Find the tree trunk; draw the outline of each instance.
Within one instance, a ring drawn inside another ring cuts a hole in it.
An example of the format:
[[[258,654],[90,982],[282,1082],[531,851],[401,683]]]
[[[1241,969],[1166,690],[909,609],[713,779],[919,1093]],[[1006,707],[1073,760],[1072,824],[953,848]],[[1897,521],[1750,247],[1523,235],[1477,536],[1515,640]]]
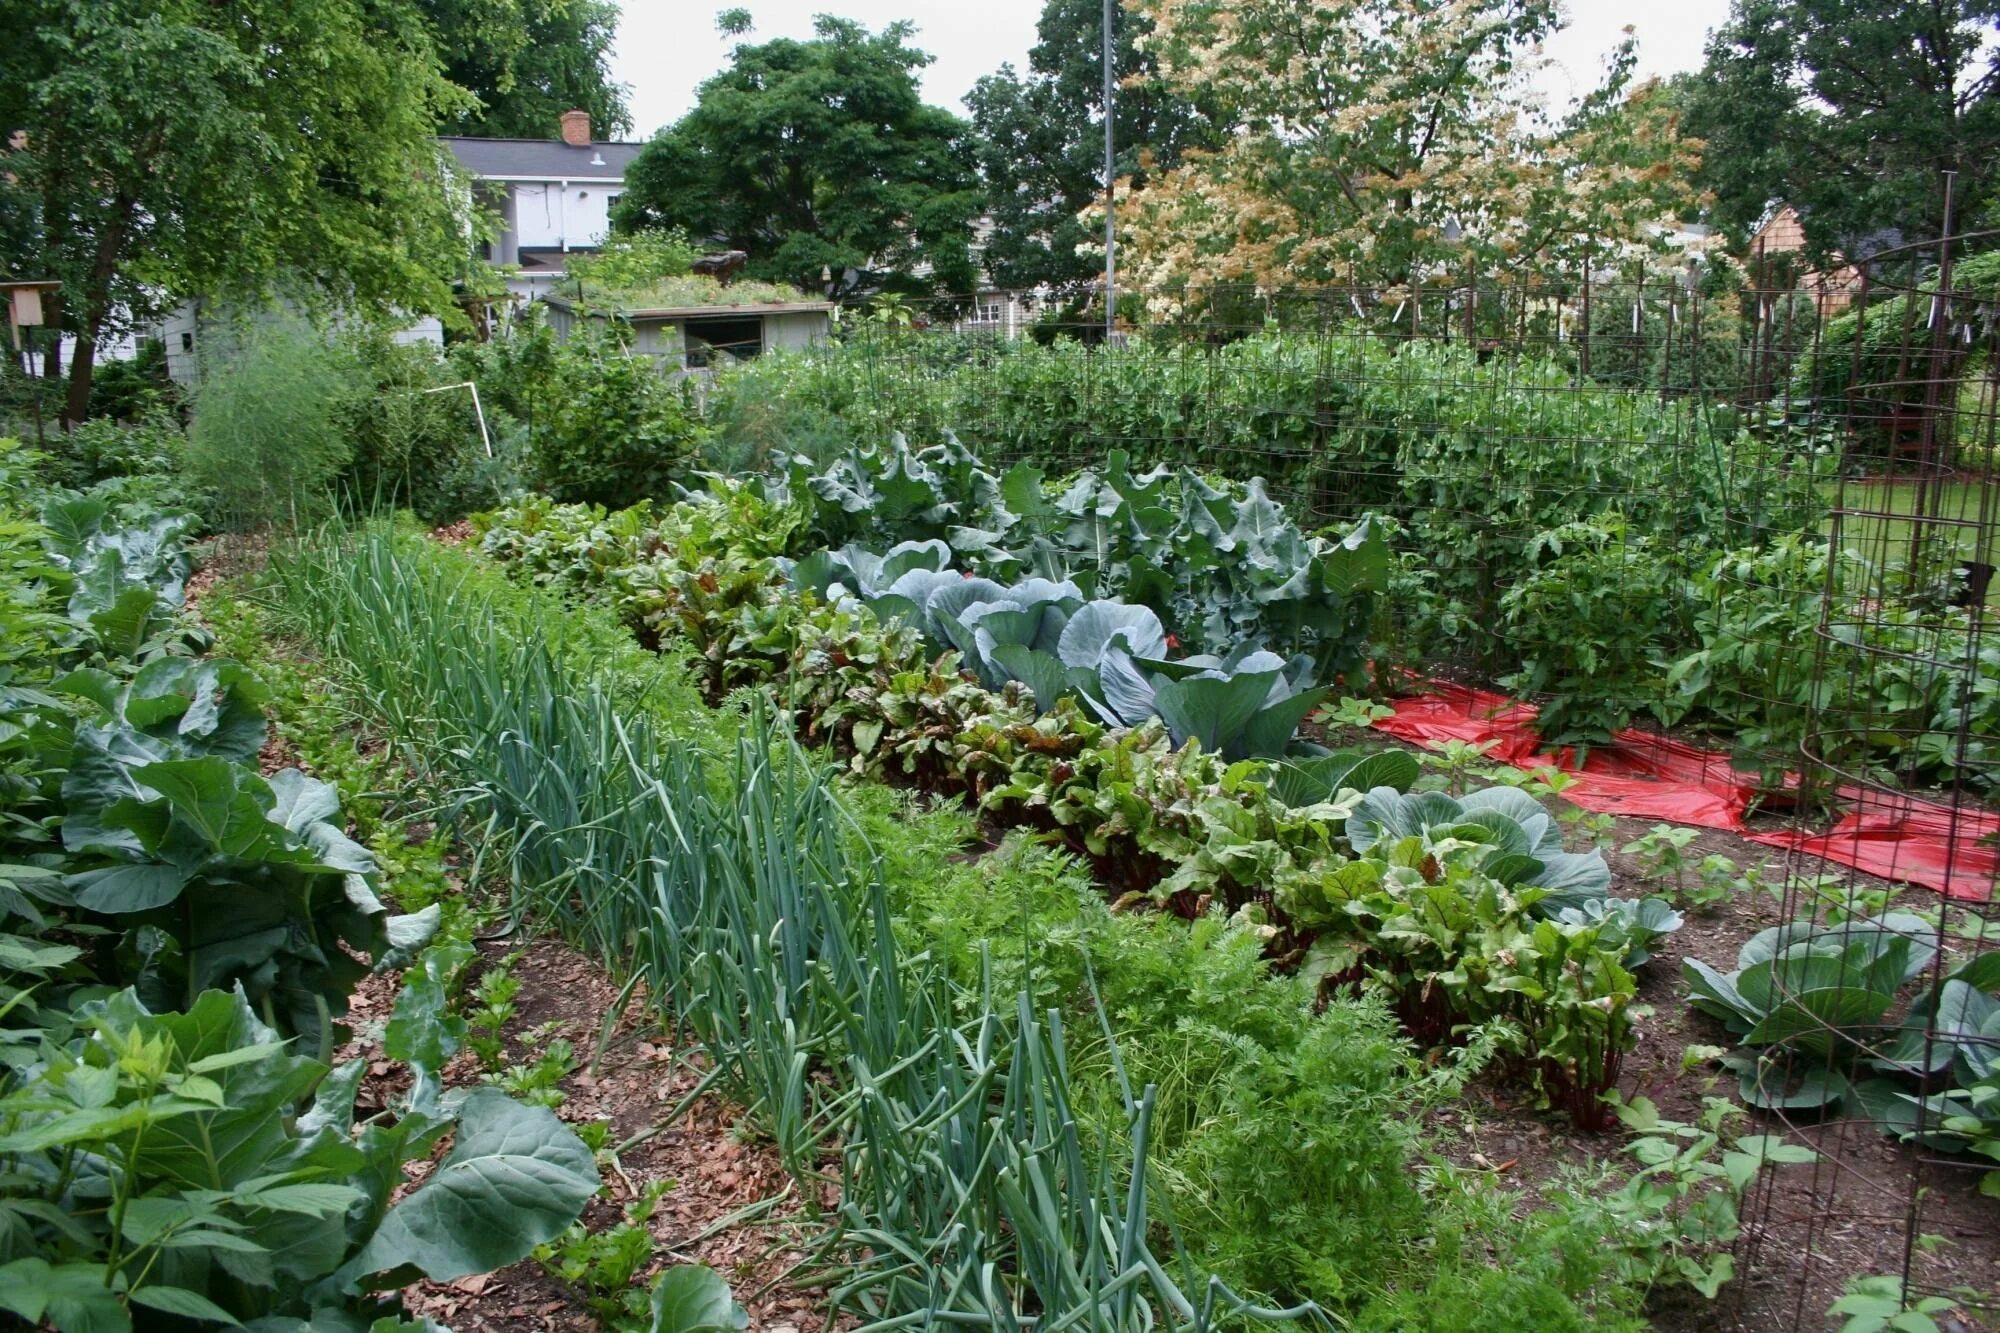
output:
[[[82,320],[76,332],[78,342],[72,361],[62,422],[66,430],[85,420],[88,412],[96,341],[109,314],[110,288],[137,203],[131,194],[121,194],[114,199],[104,231],[100,234],[82,304]]]

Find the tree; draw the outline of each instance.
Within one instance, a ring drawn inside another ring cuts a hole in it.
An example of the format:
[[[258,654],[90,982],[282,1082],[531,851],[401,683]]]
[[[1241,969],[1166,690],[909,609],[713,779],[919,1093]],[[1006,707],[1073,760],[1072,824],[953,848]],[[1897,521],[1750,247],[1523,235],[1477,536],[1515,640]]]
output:
[[[1537,44],[1561,25],[1560,0],[1135,0],[1156,26],[1146,39],[1169,86],[1218,108],[1233,133],[1215,151],[1197,150],[1119,207],[1129,246],[1122,266],[1169,311],[1180,285],[1246,284],[1262,288],[1357,281],[1389,291],[1471,269],[1483,277],[1551,271],[1660,249],[1676,218],[1696,202],[1686,176],[1695,158],[1656,87],[1632,88],[1633,46],[1629,40],[1610,57],[1603,83],[1558,116],[1543,107],[1532,86]]]
[[[572,108],[588,111],[596,136],[610,139],[630,132],[632,125],[625,88],[611,80],[609,62],[620,10],[614,0],[420,0],[435,34],[448,78],[479,98],[478,107],[467,107],[448,120],[445,132],[478,137],[548,138],[555,133],[561,113]]]
[[[1099,0],[1046,0],[1026,77],[1004,64],[998,73],[981,79],[968,97],[994,224],[982,255],[987,272],[999,286],[1014,288],[1050,287],[1069,296],[1099,279],[1103,259],[1082,252],[1097,238],[1078,216],[1103,194],[1102,6]],[[1138,13],[1118,13],[1114,33],[1116,174],[1141,189],[1150,170],[1175,167],[1188,147],[1217,147],[1220,135],[1198,103],[1173,91],[1160,79],[1157,58],[1135,39],[1151,31],[1151,23]]]
[[[87,409],[96,346],[152,320],[190,295],[257,298],[282,286],[294,297],[366,308],[445,312],[450,308],[449,274],[466,263],[465,220],[456,211],[433,136],[439,116],[459,110],[464,96],[441,76],[422,17],[398,0],[235,0],[225,7],[198,0],[0,0],[0,26],[10,33],[9,76],[0,121],[23,132],[17,146],[0,153],[0,186],[31,219],[24,246],[0,258],[9,272],[61,280],[60,325],[78,338],[67,385],[65,420],[79,421]]]
[[[1960,227],[1995,196],[2000,176],[2000,0],[1734,0],[1729,20],[1710,37],[1704,70],[1676,85],[1690,131],[1708,143],[1698,180],[1715,197],[1714,220],[1740,236],[1755,227],[1774,203],[1798,207],[1816,260],[1853,249],[1883,229],[1901,229],[1915,239],[1935,238],[1944,228],[1943,172],[1955,172]]]
[[[701,85],[694,109],[647,144],[630,169],[612,221],[620,232],[664,227],[748,253],[750,276],[817,287],[823,273],[856,272],[859,286],[946,293],[970,292],[977,276],[969,245],[980,204],[968,125],[950,113],[922,103],[915,74],[931,57],[907,45],[913,26],[896,22],[876,35],[850,21],[821,16],[811,40],[780,39],[735,47],[730,67]],[[724,31],[743,31],[743,14],[724,14]]]

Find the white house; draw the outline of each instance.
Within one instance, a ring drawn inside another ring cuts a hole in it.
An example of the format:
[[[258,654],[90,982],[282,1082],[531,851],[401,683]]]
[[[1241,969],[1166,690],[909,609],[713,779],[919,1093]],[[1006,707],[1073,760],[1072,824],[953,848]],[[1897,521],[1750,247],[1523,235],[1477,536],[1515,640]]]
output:
[[[519,268],[507,278],[509,290],[526,299],[542,298],[565,274],[568,254],[600,248],[608,234],[610,208],[623,191],[624,172],[644,146],[636,142],[594,141],[588,112],[571,109],[560,118],[559,137],[549,140],[448,137],[440,140],[462,170],[473,178],[475,198],[498,213],[503,229],[498,239],[487,247],[486,259],[502,268]]]
[[[640,143],[593,141],[588,113],[572,109],[559,118],[558,137],[546,140],[446,137],[439,142],[471,179],[475,199],[498,213],[504,229],[498,239],[486,247],[486,259],[509,270],[507,287],[524,301],[541,298],[565,275],[567,254],[599,249],[609,232],[609,209],[622,191],[624,170],[640,153]],[[200,301],[189,300],[147,333],[164,340],[169,375],[180,383],[192,383],[198,376],[199,345],[212,316]],[[442,343],[444,330],[437,317],[423,316],[398,333],[395,341]],[[131,349],[113,349],[110,356],[132,355]]]

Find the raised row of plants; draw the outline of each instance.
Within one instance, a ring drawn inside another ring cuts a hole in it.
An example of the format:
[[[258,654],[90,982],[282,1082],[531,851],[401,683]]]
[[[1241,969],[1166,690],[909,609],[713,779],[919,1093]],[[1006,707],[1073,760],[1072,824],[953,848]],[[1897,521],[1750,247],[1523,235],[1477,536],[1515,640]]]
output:
[[[850,828],[821,770],[757,722],[707,712],[656,665],[624,677],[602,653],[579,665],[564,649],[568,626],[521,610],[450,554],[379,531],[317,541],[278,559],[279,605],[321,648],[431,788],[456,793],[499,839],[519,915],[557,928],[604,959],[707,1059],[703,1087],[742,1107],[813,1201],[829,1176],[840,1181],[840,1202],[821,1241],[839,1306],[876,1319],[913,1316],[1010,1327],[1031,1309],[1067,1311],[1086,1328],[1199,1327],[1252,1307],[1157,1248],[1144,1189],[1153,1093],[1130,1088],[1112,1136],[1086,1141],[1071,1103],[1069,1045],[1058,1017],[1038,1013],[1029,995],[986,997],[968,1011],[942,972],[903,956],[890,925],[880,863],[845,838]]]
[[[1190,465],[1232,477],[1268,477],[1274,494],[1316,521],[1372,513],[1389,550],[1385,612],[1372,626],[1371,660],[1384,669],[1468,665],[1544,701],[1543,734],[1552,744],[1599,744],[1633,721],[1707,729],[1778,793],[1816,714],[1815,750],[1845,770],[1907,782],[1992,783],[1992,738],[2000,722],[2000,660],[1979,649],[1967,612],[1955,606],[1954,552],[1918,552],[1923,569],[1880,568],[1828,547],[1825,492],[1842,460],[1840,438],[1798,412],[1749,423],[1733,408],[1593,386],[1556,361],[1435,344],[1267,335],[1215,347],[1142,343],[1115,350],[916,339],[889,349],[864,342],[760,361],[731,373],[711,404],[726,465],[805,482],[793,451],[810,452],[816,484],[855,515],[831,545],[857,539],[873,549],[948,533],[903,522],[942,497],[973,531],[1012,459],[1060,473],[1124,450],[1140,465]],[[880,442],[899,429],[922,441],[959,440],[982,462],[911,468]],[[1821,598],[1833,590],[1832,634],[1821,635]]]
[[[1635,975],[1655,938],[1681,925],[1667,901],[1612,898],[1602,856],[1564,851],[1558,824],[1524,791],[1502,787],[1456,801],[1438,792],[1407,793],[1420,771],[1403,752],[1327,754],[1296,740],[1291,672],[1311,669],[1241,643],[1230,659],[1168,659],[1158,613],[1031,575],[1010,586],[939,565],[957,556],[942,539],[906,543],[880,558],[851,545],[791,562],[770,552],[797,548],[828,522],[764,488],[721,486],[658,514],[524,505],[486,520],[485,547],[524,574],[600,598],[645,633],[683,635],[702,648],[715,689],[761,681],[792,710],[802,734],[848,753],[854,771],[973,797],[991,821],[1050,830],[1084,858],[1112,895],[1146,896],[1193,916],[1216,905],[1264,933],[1273,956],[1328,984],[1368,978],[1393,995],[1406,1033],[1431,1046],[1489,1022],[1507,1026],[1502,1055],[1581,1125],[1603,1125],[1624,1054],[1636,1040]],[[1913,974],[1868,980],[1855,968],[1846,987],[1793,1000],[1790,973],[1767,979],[1765,1003],[1798,1015],[1830,1002],[1820,1024],[1768,1029],[1730,1061],[1750,1106],[1819,1104],[1796,1088],[1783,1092],[1786,1067],[1813,1068],[1836,1106],[1854,1056],[1884,1044],[1870,1024],[1906,993]],[[1974,1107],[1980,1073],[1962,1062],[1963,1087],[1942,1097],[1952,1045],[1935,1068],[1912,1076],[1909,1055],[1864,1086],[1873,1103],[1899,1106],[1887,1128],[1953,1150],[1988,1153]],[[1892,1044],[1917,1041],[1939,1012],[1938,994],[1912,1001]],[[1890,914],[1847,926],[1883,939],[1922,933],[1923,923]],[[1971,992],[1953,977],[1950,1004],[1988,1015],[1993,986]],[[1846,937],[1808,920],[1786,930],[1825,939]]]
[[[1006,586],[972,570],[1026,565],[1018,555],[965,552],[972,569],[940,567],[958,555],[943,538],[907,543],[879,558],[852,545],[790,561],[779,554],[849,520],[811,512],[828,500],[804,478],[812,502],[730,485],[659,513],[613,514],[530,501],[483,520],[485,549],[523,575],[602,598],[641,632],[685,637],[702,656],[711,695],[748,682],[766,683],[806,739],[835,746],[855,771],[972,798],[994,821],[1049,829],[1090,862],[1113,895],[1145,895],[1195,917],[1215,904],[1266,933],[1274,954],[1334,983],[1371,976],[1397,996],[1408,1030],[1428,1045],[1448,1043],[1466,1027],[1494,1022],[1522,1073],[1588,1127],[1604,1125],[1621,1055],[1634,1041],[1634,974],[1650,940],[1680,924],[1666,904],[1614,900],[1601,854],[1565,852],[1555,820],[1518,789],[1477,794],[1463,807],[1437,792],[1405,797],[1421,773],[1403,752],[1329,752],[1294,735],[1323,694],[1310,651],[1288,661],[1263,646],[1303,632],[1327,659],[1353,659],[1357,641],[1320,633],[1313,625],[1365,626],[1379,546],[1366,528],[1346,542],[1251,543],[1243,534],[1288,530],[1257,488],[1238,501],[1221,492],[1193,502],[1238,505],[1234,544],[1166,544],[1148,570],[1158,588],[1185,587],[1240,558],[1328,616],[1247,614],[1227,655],[1170,658],[1168,623],[1197,635],[1232,618],[1083,594],[1077,583],[1033,575]],[[1131,490],[1166,491],[1169,477],[1134,478],[1113,466],[1098,543],[1113,571],[1135,525]],[[1032,509],[1041,482],[1016,477],[1015,511]],[[1295,552],[1297,567],[1270,569],[1272,548]],[[1092,493],[1098,480],[1086,473],[1059,494]]]
[[[792,744],[763,730],[754,693],[705,709],[705,653],[671,633],[657,658],[620,637],[604,608],[568,606],[464,552],[380,533],[318,541],[279,559],[277,601],[435,790],[460,793],[476,821],[505,836],[517,911],[586,944],[705,1050],[710,1076],[819,1197],[831,1177],[841,1188],[815,1269],[839,1306],[873,1318],[1014,1324],[1035,1317],[1082,1328],[1211,1327],[1233,1307],[1218,1278],[1274,1311],[1309,1299],[1352,1327],[1636,1328],[1636,1303],[1654,1284],[1690,1282],[1711,1293],[1727,1276],[1736,1200],[1762,1166],[1798,1155],[1769,1139],[1736,1137],[1735,1114],[1718,1104],[1705,1131],[1629,1107],[1642,1172],[1567,1171],[1525,1223],[1500,1177],[1419,1163],[1421,1108],[1448,1100],[1494,1055],[1504,1022],[1482,1024],[1436,1061],[1418,1061],[1376,997],[1332,993],[1266,962],[1267,931],[1211,913],[1189,929],[1162,913],[1115,913],[1069,859],[1018,835],[978,861],[966,859],[970,814],[870,782],[837,797]],[[742,532],[725,514],[769,515],[737,494],[664,520]],[[552,562],[595,564],[601,552],[544,541]],[[677,623],[648,575],[657,624]],[[649,542],[629,520],[613,541]]]
[[[449,1101],[439,1097],[441,992],[412,985],[400,997],[385,1040],[410,1067],[410,1095],[378,1110],[356,1106],[367,1059],[329,1066],[350,992],[371,969],[399,967],[432,946],[448,913],[436,900],[400,916],[387,907],[381,864],[343,830],[338,790],[295,769],[259,770],[266,733],[258,682],[236,663],[205,655],[207,636],[182,612],[192,521],[109,485],[87,493],[52,491],[38,480],[34,456],[0,442],[0,964],[0,1306],[29,1325],[78,1333],[160,1326],[165,1318],[264,1329],[404,1329],[397,1290],[419,1276],[449,1279],[511,1263],[567,1227],[599,1185],[593,1154],[550,1113],[487,1090]],[[398,1195],[406,1164],[445,1155],[426,1184]]]

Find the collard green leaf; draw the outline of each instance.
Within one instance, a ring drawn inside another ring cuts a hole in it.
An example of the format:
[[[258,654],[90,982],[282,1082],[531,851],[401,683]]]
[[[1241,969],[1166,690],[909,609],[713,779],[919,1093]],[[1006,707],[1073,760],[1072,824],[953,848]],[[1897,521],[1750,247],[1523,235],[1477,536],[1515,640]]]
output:
[[[601,1184],[591,1151],[547,1108],[520,1105],[494,1089],[474,1090],[462,1104],[454,1146],[440,1166],[417,1189],[392,1206],[354,1264],[378,1288],[402,1284],[398,1275],[417,1272],[437,1282],[503,1267],[519,1260],[569,1227]]]
[[[735,1301],[727,1284],[718,1273],[703,1265],[680,1265],[668,1269],[656,1280],[651,1299],[651,1333],[738,1333],[749,1325],[747,1312]]]
[[[189,872],[185,867],[164,863],[146,862],[108,867],[69,876],[66,882],[79,906],[98,913],[115,914],[145,912],[178,899],[189,880]]]

